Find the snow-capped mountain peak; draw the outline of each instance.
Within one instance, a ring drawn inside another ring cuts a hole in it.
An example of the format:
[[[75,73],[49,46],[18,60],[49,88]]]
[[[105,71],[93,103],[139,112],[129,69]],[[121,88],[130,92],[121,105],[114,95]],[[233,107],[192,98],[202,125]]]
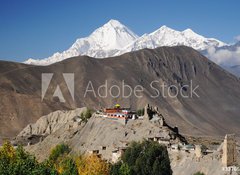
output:
[[[120,21],[114,20],[112,19],[101,27],[97,29],[87,37],[77,39],[75,43],[67,50],[60,53],[58,52],[47,58],[39,60],[31,59],[33,58],[31,58],[24,62],[28,64],[46,65],[61,61],[67,58],[68,58],[80,55],[87,55],[92,57],[101,58],[112,56],[119,50],[135,41],[138,37],[137,35],[124,25],[119,22]]]
[[[138,49],[149,48],[154,48],[162,46],[170,46],[183,45],[191,47],[197,50],[203,50],[209,48],[207,47],[215,46],[220,47],[226,45],[226,44],[220,41],[213,38],[206,38],[196,33],[190,29],[187,29],[183,31],[178,31],[168,27],[165,25],[155,31],[147,35],[146,34],[143,36],[137,39],[132,45],[128,46],[125,50],[129,51],[140,50]]]
[[[182,32],[182,33],[191,34],[196,34],[192,29],[188,28],[183,31]]]
[[[164,25],[155,31],[149,34],[145,34],[139,37],[127,27],[116,20],[111,19],[111,20],[91,33],[88,37],[82,38],[77,39],[75,43],[67,50],[60,53],[58,52],[52,55],[51,57],[39,60],[29,59],[24,63],[31,64],[46,65],[50,64],[75,56],[82,55],[86,55],[97,58],[103,58],[107,57],[120,55],[124,53],[141,49],[146,48],[154,48],[162,46],[168,46],[185,45],[201,51],[213,46],[216,47],[221,47],[226,45],[226,44],[216,39],[212,38],[206,38],[196,33],[190,29],[187,29],[183,31],[178,31],[168,27]]]
[[[157,30],[154,32],[159,31],[173,31],[173,29],[165,25],[162,26]]]
[[[132,42],[139,37],[135,34],[129,29],[124,25],[119,22],[120,21],[114,20],[110,20],[109,22],[105,24],[101,27],[94,31],[89,37],[89,38],[93,39],[96,44],[99,44],[100,49],[107,50],[114,50],[123,48],[123,47]]]
[[[158,29],[148,35],[153,35],[162,34],[170,32],[174,32],[176,30],[172,30],[174,29],[168,27],[165,25],[162,26]]]
[[[121,23],[117,20],[112,19],[110,20],[105,24],[102,26],[112,26],[114,28],[119,28],[117,27],[121,28],[125,28],[126,26]]]

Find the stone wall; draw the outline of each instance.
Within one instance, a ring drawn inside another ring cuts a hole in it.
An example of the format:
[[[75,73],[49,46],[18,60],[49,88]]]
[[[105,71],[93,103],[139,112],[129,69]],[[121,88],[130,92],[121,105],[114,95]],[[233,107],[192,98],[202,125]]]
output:
[[[235,135],[233,134],[227,134],[225,137],[223,144],[223,149],[222,162],[223,166],[231,166],[235,165],[237,161],[237,157],[236,144]]]

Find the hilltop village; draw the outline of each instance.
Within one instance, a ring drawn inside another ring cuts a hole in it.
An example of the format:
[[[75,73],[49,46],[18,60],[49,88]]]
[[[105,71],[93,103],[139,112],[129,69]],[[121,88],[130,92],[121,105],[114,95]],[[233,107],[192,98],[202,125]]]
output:
[[[211,174],[211,172],[216,172],[220,175],[229,170],[225,167],[233,167],[239,163],[239,146],[236,141],[235,134],[226,134],[223,142],[213,143],[207,146],[199,143],[195,144],[191,142],[179,133],[178,127],[172,127],[166,121],[164,116],[157,107],[153,107],[147,104],[141,114],[128,108],[124,108],[118,104],[111,108],[104,108],[93,113],[91,118],[89,118],[87,122],[83,122],[81,115],[88,108],[80,108],[70,111],[56,111],[46,116],[41,117],[35,124],[28,125],[16,138],[15,143],[20,141],[25,140],[25,149],[37,156],[39,160],[44,160],[49,154],[52,148],[57,144],[66,143],[77,153],[95,154],[99,157],[111,163],[116,163],[132,141],[142,141],[144,140],[155,141],[162,145],[165,145],[168,151],[173,171],[177,172],[176,175],[186,174],[186,171],[195,173],[199,168],[199,166],[204,167],[205,174]],[[226,168],[224,172],[221,168]]]
[[[110,119],[118,122],[125,125],[130,121],[134,121],[141,120],[148,121],[156,124],[157,123],[159,127],[159,132],[153,132],[149,129],[148,135],[145,139],[149,140],[156,141],[160,144],[163,144],[167,146],[169,152],[181,152],[194,155],[196,162],[199,162],[205,158],[203,157],[209,157],[213,160],[215,159],[222,162],[223,167],[227,167],[236,165],[238,161],[237,155],[239,154],[239,149],[237,152],[237,145],[236,140],[234,134],[226,134],[224,141],[216,150],[212,149],[211,150],[207,148],[202,145],[197,145],[189,144],[184,137],[179,134],[177,127],[172,127],[167,124],[163,116],[157,107],[153,107],[147,104],[144,109],[144,116],[138,116],[135,111],[133,111],[129,108],[121,108],[119,103],[112,108],[107,108],[103,110],[96,111],[96,117]],[[107,158],[111,161],[115,163],[119,159],[128,145],[126,142],[125,146],[117,147],[112,150],[112,157]],[[106,158],[107,152],[107,146],[103,145],[100,149],[88,150],[89,153],[93,153],[97,154],[101,157]]]

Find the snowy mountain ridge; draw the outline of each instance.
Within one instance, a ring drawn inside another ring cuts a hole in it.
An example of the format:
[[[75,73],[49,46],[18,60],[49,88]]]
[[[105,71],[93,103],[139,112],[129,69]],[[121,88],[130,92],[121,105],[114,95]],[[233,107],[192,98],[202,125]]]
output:
[[[146,34],[139,38],[132,44],[128,46],[118,54],[122,54],[125,52],[135,51],[140,49],[149,48],[153,49],[162,46],[172,46],[183,45],[191,47],[197,50],[204,50],[209,48],[210,47],[221,47],[226,45],[228,45],[216,39],[212,38],[206,38],[202,36],[197,34],[190,29],[187,29],[183,31],[177,31],[168,27],[164,25],[157,30],[149,34]]]
[[[120,49],[124,47],[134,41],[138,38],[138,36],[125,26],[116,20],[110,20],[110,21],[94,31],[90,36],[84,38],[80,38],[76,40],[76,41],[68,50],[64,51],[61,53],[58,52],[49,57],[44,59],[40,59],[36,60],[31,58],[24,62],[25,63],[30,64],[43,65],[47,65],[64,60],[64,59],[80,55],[87,55],[92,57],[101,58],[113,56]]]
[[[43,59],[33,59],[31,58],[23,63],[29,64],[40,65],[48,65],[57,62],[61,61],[68,58],[81,55],[85,55],[97,58],[103,58],[121,55],[127,52],[135,51],[140,49],[147,48],[154,48],[162,46],[168,46],[185,45],[193,48],[197,50],[204,50],[210,47],[219,47],[226,46],[227,44],[216,39],[212,38],[206,38],[202,36],[197,34],[190,29],[187,29],[183,31],[178,31],[170,28],[164,25],[157,30],[149,34],[145,34],[140,37],[133,32],[127,27],[116,20],[111,20],[105,24],[101,27],[95,30],[92,34],[87,37],[77,39],[75,43],[71,47],[65,51],[61,53],[58,52],[47,58]]]

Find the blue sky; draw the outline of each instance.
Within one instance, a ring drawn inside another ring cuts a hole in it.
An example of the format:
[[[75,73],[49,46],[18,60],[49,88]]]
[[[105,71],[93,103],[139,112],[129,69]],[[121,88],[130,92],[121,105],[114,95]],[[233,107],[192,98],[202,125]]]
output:
[[[47,57],[58,51],[62,51],[68,49],[77,38],[88,36],[91,32],[111,19],[116,19],[127,26],[139,35],[152,32],[163,25],[179,30],[183,30],[187,28],[191,28],[196,32],[207,37],[214,37],[227,43],[234,42],[234,37],[240,35],[240,1],[236,0],[174,0],[163,1],[159,0],[120,0],[118,1],[94,0],[18,0],[0,0],[0,59],[4,60],[17,61],[21,62],[30,57],[35,58],[42,58]]]

